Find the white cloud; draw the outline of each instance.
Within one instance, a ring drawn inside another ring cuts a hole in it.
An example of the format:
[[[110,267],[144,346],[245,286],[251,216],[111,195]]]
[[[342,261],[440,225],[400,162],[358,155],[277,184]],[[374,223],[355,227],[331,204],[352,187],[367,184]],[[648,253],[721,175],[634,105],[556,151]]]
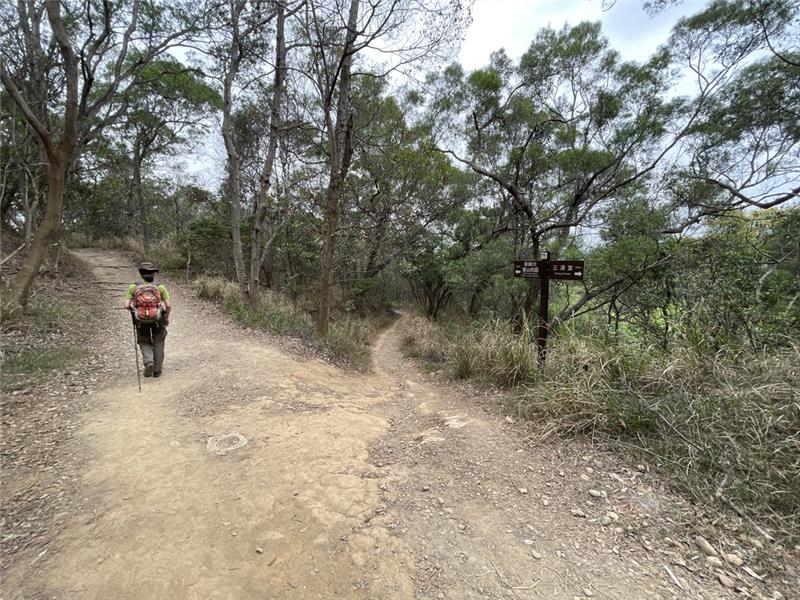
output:
[[[476,0],[473,10],[473,21],[461,46],[460,61],[468,69],[479,68],[486,65],[492,52],[504,47],[510,57],[516,59],[526,51],[537,32],[544,27],[559,29],[566,24],[574,25],[582,21],[601,21],[604,33],[609,39],[613,48],[619,51],[625,60],[645,61],[662,43],[666,42],[671,28],[680,16],[697,12],[705,6],[707,0],[689,0],[668,9],[653,18],[644,12],[641,1],[635,0],[619,0],[604,12],[601,0]]]

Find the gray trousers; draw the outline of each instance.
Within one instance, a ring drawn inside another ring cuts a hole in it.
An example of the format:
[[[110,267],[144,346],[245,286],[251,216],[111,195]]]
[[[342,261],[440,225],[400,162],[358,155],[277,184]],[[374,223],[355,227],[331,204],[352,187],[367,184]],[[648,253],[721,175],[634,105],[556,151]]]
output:
[[[152,365],[155,372],[160,372],[163,368],[165,340],[168,330],[164,327],[152,326],[139,326],[137,329],[137,340],[141,350],[144,366]]]

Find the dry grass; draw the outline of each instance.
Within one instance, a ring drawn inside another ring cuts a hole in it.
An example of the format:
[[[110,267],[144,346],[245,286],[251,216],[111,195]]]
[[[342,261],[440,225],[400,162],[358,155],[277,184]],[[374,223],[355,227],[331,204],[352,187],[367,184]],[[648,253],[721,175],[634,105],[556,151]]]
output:
[[[771,526],[776,536],[796,541],[800,535],[800,347],[760,354],[746,353],[704,354],[687,347],[665,354],[654,348],[603,341],[603,336],[581,337],[567,331],[552,341],[545,370],[536,368],[536,348],[530,335],[515,336],[507,326],[496,323],[471,332],[460,332],[451,343],[433,324],[414,322],[412,348],[442,357],[457,378],[475,377],[514,389],[511,408],[517,416],[543,422],[542,435],[599,435],[669,470],[675,487],[705,504],[720,505]]]
[[[310,314],[296,307],[283,296],[266,290],[262,291],[258,308],[254,309],[242,303],[237,285],[222,278],[202,276],[195,279],[194,286],[199,297],[221,303],[238,322],[248,327],[259,328],[281,335],[287,335],[299,338],[322,349],[334,357],[344,359],[362,369],[368,368],[370,363],[370,346],[376,337],[382,322],[378,319],[369,319],[349,317],[340,317],[330,323],[328,336],[321,341],[314,338],[314,321]]]
[[[614,352],[588,346],[577,352],[556,351],[539,382],[521,388],[515,402],[517,412],[528,417],[545,417],[548,425],[547,433],[603,433],[611,439],[622,441],[672,471],[676,487],[702,502],[718,502],[745,514],[764,519],[783,537],[795,539],[800,531],[800,351],[795,347],[778,353],[705,356],[684,350],[665,357],[651,351],[628,349]]]
[[[406,325],[401,335],[401,347],[406,355],[430,363],[442,363],[448,359],[451,345],[443,331],[429,320],[419,316],[412,316],[406,321]]]

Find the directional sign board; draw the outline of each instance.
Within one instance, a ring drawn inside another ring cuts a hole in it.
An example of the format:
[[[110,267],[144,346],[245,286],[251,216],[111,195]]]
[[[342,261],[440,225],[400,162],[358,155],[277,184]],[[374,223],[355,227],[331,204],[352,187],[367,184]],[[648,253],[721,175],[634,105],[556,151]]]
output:
[[[540,278],[541,261],[514,261],[514,277],[535,278]]]
[[[580,280],[583,278],[584,266],[584,260],[551,260],[547,261],[547,277],[551,279],[562,280]],[[514,261],[514,276],[526,278],[541,278],[543,268],[542,263],[546,261]]]
[[[549,265],[548,275],[551,279],[562,280],[580,280],[583,278],[584,266],[584,260],[555,260],[548,261]]]

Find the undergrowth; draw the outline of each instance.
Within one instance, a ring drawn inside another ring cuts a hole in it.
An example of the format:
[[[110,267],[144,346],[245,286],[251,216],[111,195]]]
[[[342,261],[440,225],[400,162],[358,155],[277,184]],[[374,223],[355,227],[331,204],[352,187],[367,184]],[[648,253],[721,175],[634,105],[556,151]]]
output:
[[[643,456],[669,470],[674,487],[705,504],[722,505],[752,519],[768,523],[779,536],[796,541],[800,531],[800,347],[761,353],[745,352],[702,353],[687,345],[666,353],[654,348],[598,336],[581,336],[564,329],[552,340],[545,369],[538,370],[535,340],[530,331],[516,336],[506,324],[494,323],[466,331],[448,332],[419,317],[411,321],[404,341],[407,355],[425,358],[432,355],[457,378],[475,378],[512,389],[512,411],[519,417],[542,422],[542,435],[599,435],[638,457]]]
[[[297,337],[324,350],[335,357],[345,359],[363,370],[370,366],[370,346],[383,322],[378,319],[370,319],[345,316],[332,320],[328,334],[322,341],[314,337],[314,320],[308,313],[297,308],[284,297],[268,290],[262,291],[258,307],[255,309],[242,302],[237,285],[221,278],[202,276],[195,280],[194,285],[197,295],[201,298],[221,303],[237,322],[248,327],[263,329],[277,334]]]
[[[60,286],[73,275],[74,265],[66,264],[63,281],[48,279],[39,282],[30,299],[22,311],[1,311],[0,322],[0,391],[6,393],[38,386],[48,372],[69,369],[81,356],[80,351],[68,339],[66,332],[70,324],[71,308],[74,298],[65,297]]]

